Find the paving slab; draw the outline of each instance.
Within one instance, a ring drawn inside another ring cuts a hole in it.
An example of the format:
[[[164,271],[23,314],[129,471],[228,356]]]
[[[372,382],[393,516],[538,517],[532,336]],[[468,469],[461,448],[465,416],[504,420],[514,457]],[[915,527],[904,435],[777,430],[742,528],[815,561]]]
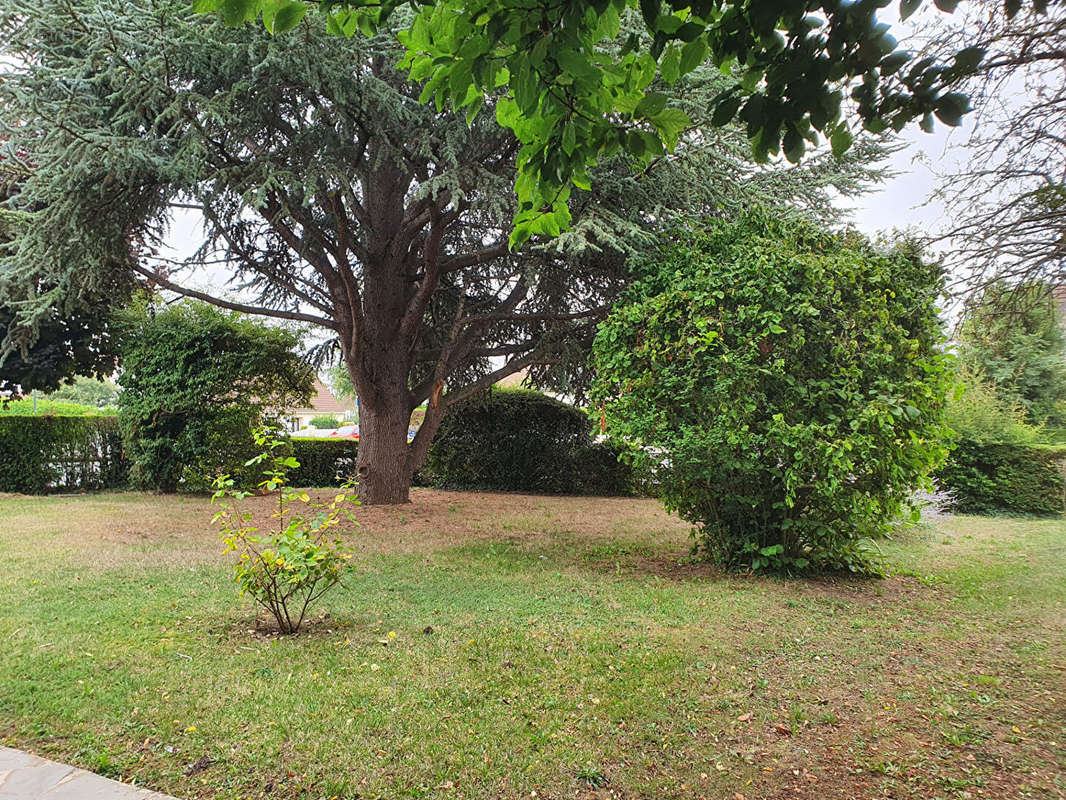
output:
[[[176,800],[172,797],[108,779],[81,769],[45,759],[15,749],[0,747],[0,800]]]

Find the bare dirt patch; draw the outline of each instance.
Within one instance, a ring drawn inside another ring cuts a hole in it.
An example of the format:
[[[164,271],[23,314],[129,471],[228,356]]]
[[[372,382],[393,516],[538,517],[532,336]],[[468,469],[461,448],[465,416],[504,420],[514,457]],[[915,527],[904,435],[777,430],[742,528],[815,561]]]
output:
[[[626,543],[653,541],[685,553],[689,525],[665,513],[659,501],[643,498],[564,497],[488,492],[455,492],[432,489],[412,489],[410,503],[390,506],[358,506],[353,509],[355,524],[344,522],[339,528],[349,547],[361,554],[387,553],[422,554],[458,546],[501,541],[529,548],[549,547],[563,540],[580,541],[585,547],[605,543],[624,547]],[[277,500],[269,497],[247,498],[242,506],[252,511],[257,525],[268,526]],[[313,499],[328,502],[332,493],[325,489],[310,492]]]
[[[431,489],[412,489],[410,504],[391,506],[354,506],[355,525],[345,522],[339,528],[350,548],[362,556],[380,553],[423,554],[463,545],[504,541],[524,547],[549,547],[567,539],[588,548],[607,543],[612,547],[652,542],[681,558],[687,551],[689,525],[666,514],[658,500],[641,498],[562,497],[484,492],[453,492]],[[17,543],[37,553],[41,547],[72,556],[91,567],[104,568],[133,563],[162,566],[213,562],[221,559],[216,527],[210,521],[216,509],[206,497],[127,493],[41,498],[0,496],[0,503],[23,512]],[[268,528],[277,503],[274,497],[249,497],[239,505],[253,512],[254,524]],[[328,501],[334,492],[316,489],[310,493],[318,501]]]

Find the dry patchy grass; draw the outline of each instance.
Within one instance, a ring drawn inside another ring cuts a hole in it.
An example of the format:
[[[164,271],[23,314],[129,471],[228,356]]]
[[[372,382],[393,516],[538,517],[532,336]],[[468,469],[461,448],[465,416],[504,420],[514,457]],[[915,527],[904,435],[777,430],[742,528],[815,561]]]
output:
[[[404,508],[360,508],[347,540],[356,551],[356,581],[329,598],[308,635],[281,640],[263,633],[251,605],[235,600],[204,499],[127,494],[56,498],[2,497],[0,584],[9,604],[0,622],[0,740],[184,797],[355,798],[659,798],[1061,798],[1066,796],[1066,521],[953,518],[906,533],[885,546],[891,576],[883,580],[783,580],[726,575],[688,559],[688,528],[650,500],[540,497],[417,490]],[[268,515],[270,499],[254,500],[259,515]]]

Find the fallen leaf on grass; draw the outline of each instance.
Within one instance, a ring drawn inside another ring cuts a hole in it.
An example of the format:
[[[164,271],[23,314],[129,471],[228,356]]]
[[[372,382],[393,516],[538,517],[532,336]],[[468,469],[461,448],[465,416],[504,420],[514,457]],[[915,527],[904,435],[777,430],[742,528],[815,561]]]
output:
[[[213,764],[212,759],[207,756],[203,756],[187,766],[184,772],[185,776],[191,776],[199,773],[205,770]]]

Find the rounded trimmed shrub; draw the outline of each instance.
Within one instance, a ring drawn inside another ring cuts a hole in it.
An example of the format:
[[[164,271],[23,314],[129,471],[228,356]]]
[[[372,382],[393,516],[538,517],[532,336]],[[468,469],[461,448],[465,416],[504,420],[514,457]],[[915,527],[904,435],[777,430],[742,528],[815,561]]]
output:
[[[496,490],[556,494],[632,494],[628,466],[619,462],[617,449],[612,445],[594,442],[591,435],[592,423],[583,410],[533,391],[493,389],[463,402],[449,412],[429,452],[426,469],[434,484],[443,488]]]
[[[636,447],[636,463],[652,477],[667,506],[694,524],[698,545],[723,566],[760,570],[875,570],[868,544],[906,510],[913,491],[946,454],[941,416],[951,372],[935,303],[942,283],[939,267],[925,263],[911,246],[877,247],[855,234],[837,236],[781,215],[755,211],[731,223],[710,224],[705,231],[683,235],[642,268],[644,274],[601,326],[594,346],[595,398],[602,402],[609,434]]]

